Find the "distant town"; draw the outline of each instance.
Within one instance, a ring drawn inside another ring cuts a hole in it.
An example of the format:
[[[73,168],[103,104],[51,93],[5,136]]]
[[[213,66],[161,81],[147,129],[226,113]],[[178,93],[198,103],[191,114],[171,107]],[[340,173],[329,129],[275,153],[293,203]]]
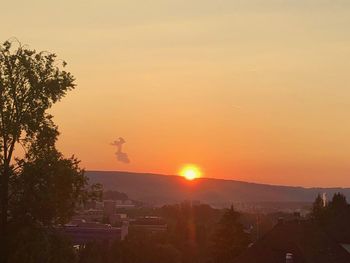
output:
[[[239,223],[242,227],[242,233],[249,241],[245,250],[243,245],[240,252],[232,258],[233,262],[241,263],[252,262],[281,262],[286,263],[305,262],[316,257],[319,262],[348,262],[350,255],[350,235],[339,236],[332,225],[324,225],[324,229],[318,224],[324,220],[334,220],[327,218],[327,209],[349,209],[349,205],[345,201],[344,196],[340,194],[333,195],[333,199],[328,200],[326,193],[318,195],[314,203],[291,202],[287,203],[270,202],[242,203],[234,203],[231,208],[236,213],[231,220],[237,220],[239,215]],[[199,224],[204,226],[217,232],[215,225],[221,221],[219,217],[225,217],[227,209],[217,209],[202,203],[198,200],[185,200],[178,204],[173,204],[157,207],[138,201],[129,199],[127,194],[114,191],[106,191],[101,201],[89,201],[77,210],[71,221],[63,226],[59,227],[60,231],[70,238],[77,251],[88,248],[93,244],[101,243],[113,247],[114,242],[136,242],[141,236],[152,243],[160,242],[164,238],[179,234],[179,231],[185,231],[185,240],[191,241],[190,233],[192,223],[195,232]],[[199,252],[211,258],[210,253]],[[199,260],[198,254],[191,260]],[[187,253],[180,249],[179,254]],[[320,255],[315,249],[323,251]],[[198,244],[192,248],[198,250]],[[207,245],[210,240],[204,240]],[[230,229],[234,225],[225,227]],[[178,228],[182,221],[183,226]],[[195,236],[191,238],[199,238]],[[172,244],[176,247],[176,243]]]

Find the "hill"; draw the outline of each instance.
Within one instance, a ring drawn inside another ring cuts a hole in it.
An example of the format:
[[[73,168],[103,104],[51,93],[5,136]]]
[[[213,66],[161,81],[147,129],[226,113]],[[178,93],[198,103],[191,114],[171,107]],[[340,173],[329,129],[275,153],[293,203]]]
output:
[[[178,176],[141,173],[96,171],[86,171],[91,183],[101,183],[105,190],[115,190],[126,193],[132,199],[138,200],[152,204],[159,205],[180,202],[184,200],[198,200],[209,204],[218,205],[226,205],[233,202],[312,202],[318,193],[326,192],[329,198],[336,192],[343,192],[349,199],[350,195],[350,188],[310,188],[286,186],[273,185],[252,183],[232,180],[228,180],[207,178],[202,178],[192,181],[188,181]]]

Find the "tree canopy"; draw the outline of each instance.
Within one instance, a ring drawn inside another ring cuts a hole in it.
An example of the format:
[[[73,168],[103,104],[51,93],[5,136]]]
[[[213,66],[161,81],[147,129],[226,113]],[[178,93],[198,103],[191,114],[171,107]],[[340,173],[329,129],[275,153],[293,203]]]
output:
[[[213,238],[213,261],[221,263],[232,262],[234,258],[242,252],[248,246],[249,242],[249,235],[244,232],[244,228],[239,220],[240,216],[240,213],[234,210],[233,205],[230,208],[226,210],[219,223],[215,234]]]
[[[66,93],[75,88],[74,77],[65,70],[66,63],[57,59],[55,53],[45,52],[38,52],[17,42],[6,41],[0,47],[0,205],[0,238],[1,242],[0,259],[2,263],[8,261],[9,251],[14,252],[14,248],[8,247],[13,243],[11,239],[19,235],[39,229],[47,229],[58,224],[67,222],[78,204],[88,197],[87,180],[83,170],[79,168],[79,162],[75,157],[65,158],[56,148],[56,142],[59,134],[58,128],[53,121],[53,117],[48,111],[53,105],[64,97]],[[22,148],[24,154],[15,156],[15,148]],[[31,253],[36,252],[32,248]],[[47,258],[46,262],[50,262]]]
[[[335,193],[332,198],[328,203],[324,204],[322,199],[319,194],[315,200],[313,206],[311,217],[317,223],[321,225],[333,238],[339,242],[343,242],[348,240],[350,236],[350,230],[348,226],[350,219],[350,205],[347,203],[346,198],[342,193]]]

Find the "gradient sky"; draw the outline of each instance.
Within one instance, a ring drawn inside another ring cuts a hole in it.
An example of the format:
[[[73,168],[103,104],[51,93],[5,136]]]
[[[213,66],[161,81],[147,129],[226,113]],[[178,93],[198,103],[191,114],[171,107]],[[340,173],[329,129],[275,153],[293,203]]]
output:
[[[74,154],[81,159],[83,168],[98,170],[123,170],[175,174],[184,163],[196,163],[203,169],[205,176],[277,184],[312,186],[350,186],[350,1],[332,0],[186,0],[148,0],[38,1],[1,1],[0,32],[1,42],[14,36],[32,48],[56,52],[58,56],[68,62],[68,68],[76,77],[77,88],[52,109],[61,132],[58,148],[66,155]],[[124,148],[131,160],[130,165],[117,162],[111,142],[121,135],[127,141]]]

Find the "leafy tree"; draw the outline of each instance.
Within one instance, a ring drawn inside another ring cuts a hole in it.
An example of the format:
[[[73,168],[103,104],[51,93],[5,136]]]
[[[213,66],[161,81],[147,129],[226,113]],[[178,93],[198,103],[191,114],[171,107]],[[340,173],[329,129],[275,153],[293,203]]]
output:
[[[248,234],[244,232],[243,225],[239,222],[240,214],[231,206],[224,214],[221,219],[218,226],[213,238],[213,248],[212,253],[213,261],[220,263],[232,262],[234,258],[238,255],[248,246],[249,242],[249,238]]]
[[[312,209],[312,210],[311,214],[312,218],[318,221],[323,221],[325,216],[325,213],[326,209],[324,205],[324,202],[320,194],[318,194],[313,204]]]
[[[181,255],[179,251],[172,245],[161,241],[157,235],[150,235],[143,232],[135,233],[135,232],[122,241],[116,240],[110,244],[102,242],[93,242],[88,244],[79,251],[79,263],[165,263],[163,262],[172,263],[180,263]]]
[[[29,224],[25,226],[22,226],[19,230],[12,232],[13,237],[10,241],[10,247],[12,251],[9,255],[9,262],[14,263],[24,263],[22,262],[31,263],[44,262],[57,263],[76,262],[77,257],[75,252],[72,248],[70,241],[65,237],[41,227],[35,227]]]
[[[37,52],[19,44],[16,49],[11,42],[7,41],[0,46],[0,242],[0,262],[7,262],[10,256],[8,252],[15,253],[14,248],[9,247],[13,237],[30,226],[32,231],[40,229],[48,229],[56,224],[66,222],[72,214],[76,205],[89,197],[87,189],[87,179],[78,165],[79,161],[73,157],[67,159],[56,149],[55,144],[59,134],[57,126],[53,123],[53,116],[47,112],[51,107],[75,87],[73,75],[64,70],[66,63],[58,64],[55,54],[46,52]],[[20,145],[25,153],[20,157],[14,157],[15,150]],[[94,190],[99,190],[98,186],[94,186]],[[30,253],[35,253],[32,247]],[[47,257],[45,262],[51,262]],[[39,244],[37,251],[42,248]]]
[[[334,221],[338,218],[343,218],[349,214],[350,210],[350,208],[346,200],[346,198],[343,194],[339,193],[335,193],[332,198],[332,199],[328,204],[324,205],[323,201],[320,195],[317,196],[313,204],[311,215],[312,219],[313,218],[320,223],[324,224],[328,224],[330,221]]]
[[[180,263],[181,257],[180,252],[173,246],[169,244],[165,244],[163,245],[158,245],[154,248],[156,249],[157,253],[155,253],[154,260],[153,262],[157,262],[161,263],[165,262],[170,263]]]
[[[344,194],[338,192],[334,194],[330,203],[329,204],[329,209],[333,211],[341,213],[349,208],[346,199],[345,195],[342,195]]]
[[[327,231],[337,240],[341,242],[350,238],[350,228],[349,224],[350,220],[350,209],[348,204],[344,195],[340,193],[335,193],[332,199],[329,203],[326,210],[327,214],[326,221],[325,219],[324,225]]]
[[[191,262],[206,262],[210,254],[208,247],[211,245],[211,236],[216,224],[222,215],[222,211],[211,207],[205,204],[198,204],[194,205],[188,202],[183,202],[183,203],[172,205],[166,205],[157,209],[159,215],[163,217],[167,222],[168,227],[167,230],[167,238],[171,244],[175,246],[182,254],[182,263]]]
[[[109,259],[110,255],[110,248],[108,243],[104,242],[93,242],[86,244],[85,247],[80,249],[79,252],[79,263],[108,263],[112,261]],[[121,262],[119,261],[113,261],[116,262]],[[120,249],[119,247],[116,249]]]
[[[350,217],[350,208],[348,204],[344,195],[340,193],[335,193],[333,196],[331,201],[325,206],[323,206],[322,198],[318,195],[313,205],[311,216],[318,223],[336,240],[339,242],[342,242],[349,239],[350,235],[350,229],[349,225]]]

